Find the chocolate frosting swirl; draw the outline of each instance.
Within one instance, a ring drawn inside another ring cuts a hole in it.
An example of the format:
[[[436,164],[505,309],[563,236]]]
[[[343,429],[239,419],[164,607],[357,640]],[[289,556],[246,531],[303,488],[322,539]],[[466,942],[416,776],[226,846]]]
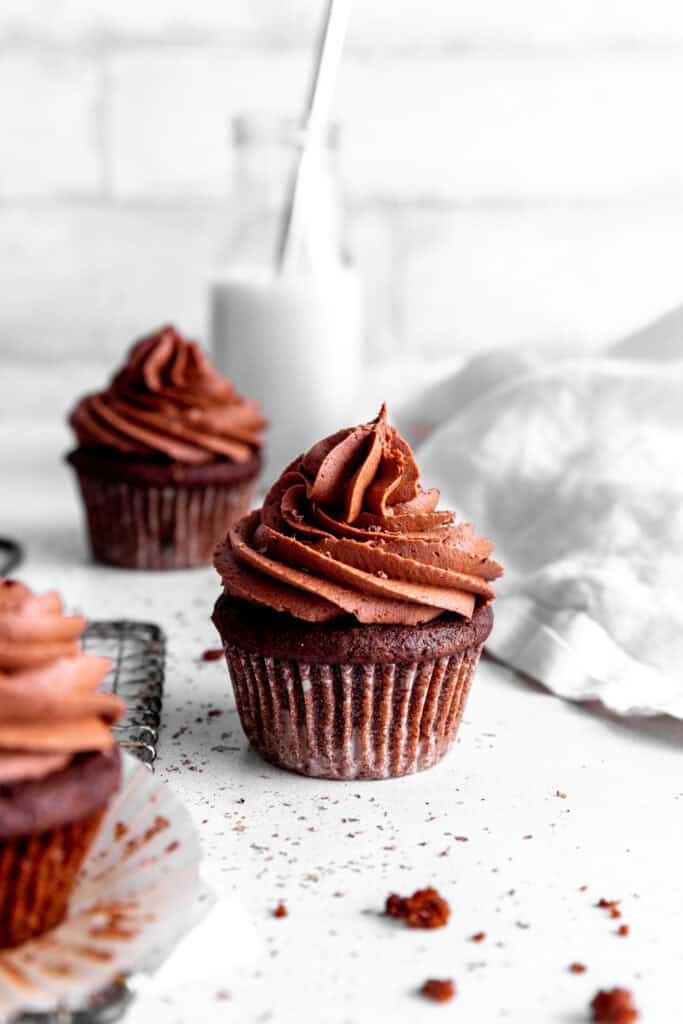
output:
[[[384,405],[375,421],[341,431],[321,441],[289,466],[267,495],[262,508],[242,519],[217,549],[214,561],[227,594],[311,621],[325,621],[349,613],[363,623],[415,624],[430,621],[448,611],[469,620],[476,606],[494,598],[491,582],[503,573],[502,567],[489,557],[494,545],[490,541],[476,538],[471,524],[454,525],[455,513],[437,510],[439,491],[421,489],[417,466],[409,445],[388,422]]]
[[[18,581],[0,581],[0,784],[39,778],[66,767],[77,753],[108,750],[115,746],[110,727],[123,715],[124,704],[114,695],[97,691],[111,664],[108,659],[83,653],[79,642],[86,622],[81,616],[64,616],[60,597],[53,592],[37,596]]]
[[[170,325],[133,345],[125,365],[114,377],[106,390],[84,396],[70,414],[70,422],[81,446],[110,448],[120,453],[198,464],[223,459],[242,463],[253,457],[261,444],[261,433],[267,424],[260,414],[258,402],[240,398],[230,381],[220,377],[196,342],[187,341]]]

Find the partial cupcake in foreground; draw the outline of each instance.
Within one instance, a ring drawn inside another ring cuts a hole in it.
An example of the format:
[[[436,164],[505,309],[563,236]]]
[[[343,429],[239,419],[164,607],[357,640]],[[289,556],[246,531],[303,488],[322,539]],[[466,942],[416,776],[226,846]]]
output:
[[[85,508],[91,550],[95,560],[122,567],[145,569],[174,569],[209,564],[216,541],[249,510],[261,464],[262,433],[266,425],[256,401],[241,398],[229,381],[220,377],[197,344],[184,338],[170,325],[133,345],[126,362],[104,391],[84,396],[71,412],[70,421],[80,446],[67,456],[77,475]]]
[[[79,616],[65,617],[57,593],[36,595],[16,581],[1,581],[0,586],[0,949],[13,947],[56,926],[64,916],[77,874],[94,838],[107,805],[120,783],[120,756],[110,728],[124,712],[124,706],[116,696],[97,691],[110,666],[108,659],[84,654],[79,643],[86,622]]]
[[[490,558],[492,542],[476,538],[471,524],[454,524],[454,513],[437,510],[439,491],[422,489],[411,447],[388,422],[384,406],[376,420],[329,436],[293,462],[269,491],[262,508],[244,517],[217,548],[214,561],[225,587],[212,616],[222,637],[241,721],[250,743],[264,758],[282,767],[311,776],[340,779],[395,777],[428,768],[442,758],[455,738],[479,656],[493,625],[491,582],[502,574],[502,567]]]

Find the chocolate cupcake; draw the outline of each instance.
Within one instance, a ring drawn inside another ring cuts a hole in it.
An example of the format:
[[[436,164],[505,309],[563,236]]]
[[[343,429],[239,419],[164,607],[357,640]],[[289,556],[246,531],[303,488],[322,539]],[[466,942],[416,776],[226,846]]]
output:
[[[493,622],[491,582],[502,574],[502,567],[490,558],[492,542],[476,538],[471,524],[454,524],[454,513],[437,510],[439,491],[421,489],[418,470],[409,445],[387,421],[384,406],[374,422],[337,432],[294,461],[269,491],[262,508],[244,517],[216,550],[214,561],[225,587],[212,616],[222,638],[242,725],[252,746],[271,763],[310,776],[340,779],[395,777],[428,768],[442,758],[455,738],[478,659]]]
[[[117,697],[96,691],[111,665],[108,659],[84,654],[78,642],[86,623],[80,616],[65,617],[58,594],[35,595],[17,581],[1,581],[0,586],[0,949],[13,947],[56,926],[64,916],[78,871],[94,838],[109,800],[120,784],[120,756],[110,728],[125,709]]]
[[[184,339],[173,327],[166,327],[134,345],[123,368],[113,378],[107,390],[82,397],[69,417],[80,445],[67,458],[76,471],[85,508],[91,551],[95,560],[122,567],[145,569],[174,569],[209,564],[216,541],[249,509],[261,463],[261,434],[266,425],[255,401],[240,398],[230,382],[220,377],[197,344]]]

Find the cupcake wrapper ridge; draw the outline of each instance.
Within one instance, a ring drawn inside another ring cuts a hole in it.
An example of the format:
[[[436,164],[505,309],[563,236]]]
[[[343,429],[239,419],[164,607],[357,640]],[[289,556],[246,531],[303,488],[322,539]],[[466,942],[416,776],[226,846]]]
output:
[[[156,487],[97,477],[76,471],[85,508],[90,547],[95,561],[126,568],[161,570],[177,569],[210,564],[215,544],[224,537],[227,531],[251,506],[255,485],[255,477],[226,485],[208,484],[202,488],[179,485]]]
[[[224,646],[242,726],[253,748],[274,765],[308,776],[333,779],[384,779],[413,773],[433,766],[445,755],[455,738],[483,644],[438,659],[409,663],[339,664],[314,664],[266,656],[244,650],[228,638]]]
[[[55,927],[64,917],[79,870],[98,830],[105,809],[103,809],[78,821],[54,828],[46,832],[0,840],[0,949],[12,948]]]

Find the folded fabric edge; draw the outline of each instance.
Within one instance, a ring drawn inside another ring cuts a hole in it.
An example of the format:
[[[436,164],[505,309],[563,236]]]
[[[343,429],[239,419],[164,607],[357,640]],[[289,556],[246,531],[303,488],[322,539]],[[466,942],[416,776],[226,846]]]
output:
[[[599,623],[580,610],[549,608],[525,595],[511,595],[497,600],[494,630],[486,645],[488,652],[512,668],[533,677],[559,696],[574,700],[599,700],[610,710],[618,714],[650,716],[663,713],[683,720],[683,693],[678,685],[653,666],[635,658],[621,648]],[[643,703],[643,694],[647,694],[647,703]]]

